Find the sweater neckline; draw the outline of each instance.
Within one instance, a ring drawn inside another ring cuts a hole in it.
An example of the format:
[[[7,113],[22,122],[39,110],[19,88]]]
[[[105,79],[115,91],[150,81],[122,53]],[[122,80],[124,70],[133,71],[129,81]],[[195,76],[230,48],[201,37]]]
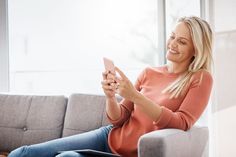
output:
[[[168,69],[167,65],[166,64],[163,68],[163,71],[165,75],[172,77],[177,77],[185,73],[186,72],[173,73],[169,72]]]

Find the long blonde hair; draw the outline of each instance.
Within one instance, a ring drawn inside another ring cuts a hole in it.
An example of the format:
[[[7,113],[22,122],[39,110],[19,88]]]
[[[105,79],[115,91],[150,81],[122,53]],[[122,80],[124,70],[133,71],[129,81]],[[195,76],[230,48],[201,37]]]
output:
[[[170,98],[176,98],[182,94],[185,86],[188,84],[193,74],[201,70],[205,70],[209,72],[211,72],[212,55],[212,31],[208,23],[204,20],[198,17],[194,16],[189,16],[191,17],[183,17],[178,20],[178,22],[184,22],[188,27],[190,31],[193,43],[195,54],[189,66],[187,71],[165,89],[164,88],[163,93],[167,92],[171,94]]]

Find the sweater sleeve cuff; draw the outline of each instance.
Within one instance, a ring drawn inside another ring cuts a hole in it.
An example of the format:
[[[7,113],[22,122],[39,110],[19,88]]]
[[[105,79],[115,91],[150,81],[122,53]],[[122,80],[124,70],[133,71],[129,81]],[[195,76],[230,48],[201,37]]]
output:
[[[109,116],[107,112],[106,111],[106,115],[109,121],[113,124],[115,124],[119,122],[123,114],[123,110],[121,110],[121,114],[119,118],[117,119],[113,119]]]
[[[162,106],[161,107],[162,111],[160,116],[158,120],[153,122],[153,124],[157,126],[157,127],[161,129],[161,128],[165,128],[168,124],[171,119],[172,115],[171,117],[172,113],[172,111]]]

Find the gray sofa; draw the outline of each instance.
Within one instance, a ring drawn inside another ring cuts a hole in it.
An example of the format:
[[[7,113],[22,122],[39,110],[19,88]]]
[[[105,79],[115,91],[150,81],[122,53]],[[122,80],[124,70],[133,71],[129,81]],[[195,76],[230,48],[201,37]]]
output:
[[[109,124],[105,112],[105,96],[82,94],[73,94],[67,98],[64,96],[53,96],[19,95],[0,94],[0,152],[8,152],[20,146],[37,143],[72,135],[88,131]],[[208,144],[208,127],[203,127],[195,126],[187,132],[175,129],[167,129],[151,132],[142,136],[139,141],[138,146],[138,151],[139,157],[198,157],[207,156]]]

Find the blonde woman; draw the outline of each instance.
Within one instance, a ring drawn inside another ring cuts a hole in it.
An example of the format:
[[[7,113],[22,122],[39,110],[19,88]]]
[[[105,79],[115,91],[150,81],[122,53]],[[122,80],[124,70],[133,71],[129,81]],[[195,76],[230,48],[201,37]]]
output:
[[[207,22],[197,17],[184,17],[179,19],[167,42],[167,49],[166,58],[169,64],[159,67],[146,68],[139,76],[134,86],[122,71],[116,67],[116,71],[120,76],[118,79],[114,74],[107,71],[103,73],[102,87],[106,96],[106,109],[108,118],[113,125],[105,127],[86,133],[65,138],[59,139],[36,145],[22,147],[12,152],[9,157],[50,157],[55,156],[58,151],[63,150],[69,151],[56,155],[59,157],[85,157],[85,155],[68,150],[80,149],[88,148],[122,155],[124,157],[137,157],[137,146],[139,137],[146,133],[156,130],[168,128],[175,128],[185,130],[190,129],[202,114],[208,102],[212,87],[212,77],[210,73],[210,69],[212,60],[212,32]],[[115,94],[119,94],[124,99],[120,102],[116,101]]]

